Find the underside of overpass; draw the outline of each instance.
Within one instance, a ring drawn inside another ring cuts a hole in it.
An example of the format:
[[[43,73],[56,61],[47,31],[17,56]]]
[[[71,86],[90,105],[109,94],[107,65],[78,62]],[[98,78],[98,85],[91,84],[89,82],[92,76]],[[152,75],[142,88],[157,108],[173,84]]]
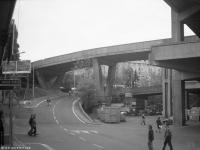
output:
[[[185,115],[185,110],[187,107],[185,91],[186,87],[185,85],[186,81],[194,81],[199,82],[200,74],[200,66],[199,68],[200,60],[200,39],[198,38],[194,41],[186,42],[183,40],[185,39],[184,34],[184,24],[188,26],[194,33],[197,37],[200,37],[200,2],[197,0],[164,0],[171,8],[171,23],[172,31],[171,29],[172,40],[171,42],[155,46],[152,46],[150,55],[149,56],[150,61],[152,64],[161,66],[167,68],[163,70],[163,84],[162,82],[163,90],[163,112],[166,117],[173,116],[175,125],[185,125],[186,120]],[[200,92],[196,88],[195,92]],[[193,91],[195,90],[188,90]]]

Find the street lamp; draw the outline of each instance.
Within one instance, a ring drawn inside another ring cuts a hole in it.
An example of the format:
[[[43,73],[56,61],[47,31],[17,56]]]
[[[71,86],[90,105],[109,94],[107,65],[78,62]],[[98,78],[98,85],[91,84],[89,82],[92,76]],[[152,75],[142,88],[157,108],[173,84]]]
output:
[[[73,73],[74,81],[74,89],[75,87],[75,69],[74,71],[74,75]]]

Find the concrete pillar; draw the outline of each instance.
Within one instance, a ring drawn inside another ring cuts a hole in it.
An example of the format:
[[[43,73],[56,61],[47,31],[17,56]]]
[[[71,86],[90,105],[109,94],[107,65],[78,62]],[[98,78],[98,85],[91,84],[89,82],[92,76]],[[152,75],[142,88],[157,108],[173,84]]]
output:
[[[107,96],[112,96],[113,92],[113,85],[115,81],[116,66],[116,64],[111,64],[113,65],[109,65],[108,71],[107,84]]]
[[[181,72],[177,71],[175,71],[174,69],[172,78],[173,88],[173,110],[174,110],[173,112],[174,124],[178,126],[186,125],[185,124],[185,94],[184,90],[185,92],[185,87],[184,80],[181,80]]]
[[[163,116],[165,117],[169,117],[173,115],[173,111],[172,96],[172,70],[170,69],[164,69],[163,67],[162,74],[162,91],[163,107]]]
[[[58,88],[63,85],[63,80],[64,74],[59,74],[61,75],[58,75],[50,80],[51,82],[51,86],[57,88]]]
[[[97,58],[93,58],[95,59],[92,59],[93,66],[94,80],[96,88],[96,92],[97,96],[103,96],[103,90],[101,85],[103,84],[101,83],[102,75],[101,68],[99,62]]]
[[[45,80],[42,74],[43,73],[38,72],[40,71],[35,71],[36,76],[38,81],[41,88],[46,89],[48,88],[48,85],[47,85]]]
[[[185,91],[185,107],[186,109],[190,109],[189,100],[189,91]]]
[[[185,94],[184,89],[185,89],[184,85],[184,81],[182,80],[181,79],[181,72],[174,70],[172,72],[172,85],[173,91],[172,89],[173,109],[173,114],[174,124],[180,126],[184,125],[185,123],[185,98],[184,100]],[[171,11],[172,33],[171,32],[173,42],[179,42],[184,40],[184,24],[180,21],[178,12],[177,12],[172,9],[171,10]]]
[[[171,32],[173,33],[171,33],[173,41],[176,42],[183,41],[184,39],[184,24],[179,20],[179,16],[178,13],[171,9],[171,23],[172,21],[171,27],[172,31]]]
[[[54,76],[56,77],[52,77],[48,82],[48,85],[51,85],[49,86],[53,88],[57,87],[59,87],[55,84],[58,78],[58,76]]]

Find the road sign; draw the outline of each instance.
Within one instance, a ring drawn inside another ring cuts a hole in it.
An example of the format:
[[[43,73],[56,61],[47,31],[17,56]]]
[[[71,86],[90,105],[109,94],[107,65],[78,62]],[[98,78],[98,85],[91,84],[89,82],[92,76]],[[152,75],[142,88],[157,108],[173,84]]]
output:
[[[3,66],[2,73],[5,74],[14,74],[27,73],[31,73],[31,64],[30,60],[25,60],[21,61],[10,61],[8,64],[5,60],[2,65]]]
[[[0,79],[0,90],[11,90],[15,88],[13,87],[20,87],[21,85],[21,81],[18,79]]]

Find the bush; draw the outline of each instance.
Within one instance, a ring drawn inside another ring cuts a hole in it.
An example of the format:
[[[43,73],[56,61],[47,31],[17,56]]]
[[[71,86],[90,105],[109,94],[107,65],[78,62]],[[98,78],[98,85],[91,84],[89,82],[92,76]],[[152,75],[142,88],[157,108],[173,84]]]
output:
[[[92,108],[96,105],[95,98],[96,90],[94,82],[92,79],[86,79],[84,80],[83,80],[79,82],[77,87],[78,93],[79,96],[82,102],[83,108],[86,112],[90,113],[92,112]]]

